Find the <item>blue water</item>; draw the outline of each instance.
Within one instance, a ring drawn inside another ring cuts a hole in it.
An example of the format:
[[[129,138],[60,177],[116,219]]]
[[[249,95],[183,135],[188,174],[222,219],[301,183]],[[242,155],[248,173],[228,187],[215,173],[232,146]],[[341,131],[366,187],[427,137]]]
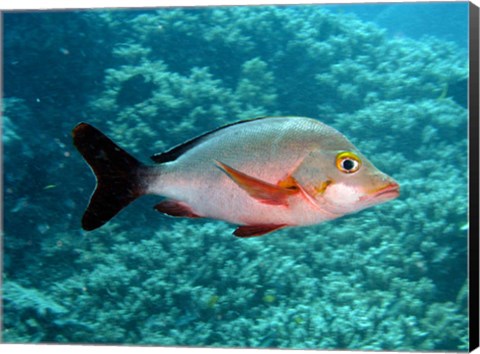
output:
[[[468,3],[436,4],[266,6],[115,11],[21,12],[4,14],[3,180],[4,184],[3,291],[3,341],[15,343],[101,343],[186,346],[467,351],[467,138],[466,79],[468,75],[467,30]],[[71,130],[80,120],[93,124],[141,160],[216,127],[242,119],[271,115],[292,115],[313,117],[340,130],[381,170],[394,177],[402,185],[399,199],[317,226],[286,229],[259,238],[241,239],[231,235],[235,225],[213,220],[175,219],[161,216],[151,208],[161,199],[155,196],[142,197],[101,228],[91,232],[82,231],[80,221],[95,184],[93,175],[71,143]]]

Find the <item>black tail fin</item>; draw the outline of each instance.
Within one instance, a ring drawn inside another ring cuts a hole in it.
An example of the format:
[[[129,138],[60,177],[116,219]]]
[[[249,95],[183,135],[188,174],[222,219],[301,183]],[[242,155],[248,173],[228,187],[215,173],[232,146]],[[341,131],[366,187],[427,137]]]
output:
[[[139,170],[146,167],[125,151],[119,147],[106,136],[97,129],[90,125],[85,123],[80,123],[72,131],[73,139],[73,143],[94,172],[97,180],[97,184],[88,206],[82,218],[82,227],[86,230],[93,230],[101,226],[107,222],[126,206],[145,192],[139,180]]]

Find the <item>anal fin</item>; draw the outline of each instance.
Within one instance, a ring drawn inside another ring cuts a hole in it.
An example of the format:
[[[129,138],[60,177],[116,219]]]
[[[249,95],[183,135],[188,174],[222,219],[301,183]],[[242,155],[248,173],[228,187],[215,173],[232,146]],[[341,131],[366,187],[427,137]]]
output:
[[[233,234],[238,237],[245,238],[260,236],[274,231],[283,228],[287,226],[286,224],[264,224],[260,225],[246,225],[240,226],[235,230]]]
[[[199,218],[200,216],[193,212],[191,208],[185,203],[179,201],[167,199],[154,206],[156,210],[164,214],[175,217]]]

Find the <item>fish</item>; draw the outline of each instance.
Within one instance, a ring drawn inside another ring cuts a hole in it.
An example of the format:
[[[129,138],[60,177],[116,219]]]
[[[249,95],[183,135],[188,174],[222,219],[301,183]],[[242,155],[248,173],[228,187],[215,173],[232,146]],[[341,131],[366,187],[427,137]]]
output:
[[[217,219],[238,225],[233,234],[242,238],[260,236],[284,228],[316,225],[397,198],[400,193],[400,186],[394,179],[376,168],[347,138],[335,129],[313,118],[289,116],[259,118],[235,122],[203,134],[161,153],[150,156],[154,163],[144,164],[120,147],[98,129],[85,122],[79,123],[72,131],[73,143],[90,167],[96,177],[96,186],[82,218],[82,228],[88,231],[95,230],[109,221],[124,208],[142,195],[157,195],[165,198],[154,206],[155,210],[165,215],[176,217]]]

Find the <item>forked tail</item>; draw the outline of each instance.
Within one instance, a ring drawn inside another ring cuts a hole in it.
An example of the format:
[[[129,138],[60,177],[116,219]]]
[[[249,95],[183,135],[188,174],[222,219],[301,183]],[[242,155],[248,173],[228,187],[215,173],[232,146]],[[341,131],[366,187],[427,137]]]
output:
[[[137,198],[146,192],[140,180],[140,171],[148,168],[118,146],[100,131],[87,123],[80,123],[72,130],[73,143],[94,172],[97,180],[97,184],[84,215],[82,219],[82,227],[87,231],[93,230],[105,224],[121,210]]]

